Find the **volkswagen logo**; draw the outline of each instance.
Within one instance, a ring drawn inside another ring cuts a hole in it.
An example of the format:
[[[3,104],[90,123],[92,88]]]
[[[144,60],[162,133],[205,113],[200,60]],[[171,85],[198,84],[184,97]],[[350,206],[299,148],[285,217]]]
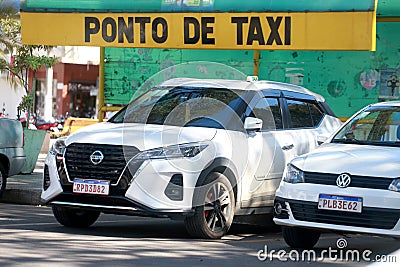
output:
[[[336,182],[337,186],[341,188],[345,188],[349,186],[351,182],[351,178],[349,174],[343,173],[344,174],[340,174],[336,180]]]
[[[103,161],[104,157],[103,153],[102,152],[97,150],[98,151],[94,151],[90,156],[90,161],[93,163],[91,164],[97,165],[101,163]]]

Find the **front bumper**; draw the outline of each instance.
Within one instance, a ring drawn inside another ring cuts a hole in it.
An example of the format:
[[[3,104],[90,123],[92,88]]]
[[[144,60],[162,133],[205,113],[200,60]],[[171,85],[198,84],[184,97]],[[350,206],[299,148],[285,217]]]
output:
[[[117,198],[98,199],[98,201],[93,199],[89,200],[84,198],[77,198],[68,194],[62,193],[53,200],[49,202],[49,205],[54,205],[66,207],[77,208],[88,210],[94,210],[99,211],[105,213],[127,215],[145,216],[156,217],[161,217],[178,218],[183,217],[190,216],[194,214],[194,210],[156,210],[152,209],[123,197]],[[122,205],[124,204],[129,204],[126,206]],[[110,202],[114,202],[115,201],[114,205]]]
[[[110,193],[108,196],[85,194],[76,194],[72,192],[72,188],[73,184],[66,175],[62,162],[56,160],[56,155],[49,153],[45,161],[44,180],[44,186],[41,197],[43,204],[71,207],[78,207],[82,209],[88,209],[97,210],[106,213],[161,217],[176,217],[192,215],[194,211],[192,207],[192,198],[194,189],[199,173],[195,172],[186,172],[182,169],[177,170],[176,166],[182,166],[181,162],[175,162],[174,166],[165,160],[155,160],[150,163],[143,163],[136,173],[131,176],[132,180],[123,178],[116,184],[110,185]],[[181,187],[182,193],[182,198],[178,199],[172,199],[167,196],[165,192],[170,185],[171,178],[179,172],[182,177],[184,186]]]
[[[333,186],[306,184],[290,184],[283,182],[277,192],[275,200],[275,206],[280,208],[275,208],[274,222],[279,225],[293,227],[301,227],[342,232],[360,233],[364,234],[396,237],[400,237],[400,210],[398,207],[399,196],[397,192],[391,192],[382,190],[358,188],[349,188],[343,189]],[[361,213],[354,213],[342,211],[338,211],[322,210],[318,209],[318,192],[336,195],[357,196],[363,198],[363,208]]]

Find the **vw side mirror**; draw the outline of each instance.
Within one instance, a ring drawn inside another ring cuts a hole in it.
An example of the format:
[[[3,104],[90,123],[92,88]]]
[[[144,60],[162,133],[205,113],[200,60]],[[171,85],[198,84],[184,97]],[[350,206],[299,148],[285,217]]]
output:
[[[321,145],[328,140],[328,137],[323,135],[318,135],[317,138],[317,144],[320,145]]]

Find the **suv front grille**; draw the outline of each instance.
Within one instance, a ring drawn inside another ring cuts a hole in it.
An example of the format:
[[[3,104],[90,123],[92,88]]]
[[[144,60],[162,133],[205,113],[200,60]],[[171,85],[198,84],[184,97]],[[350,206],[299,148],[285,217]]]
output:
[[[363,207],[362,213],[356,213],[339,211],[321,210],[317,208],[317,203],[300,201],[288,201],[293,215],[296,220],[313,222],[322,223],[342,225],[368,228],[391,229],[396,225],[400,217],[400,211],[398,210],[378,208]]]
[[[351,182],[348,187],[368,188],[373,189],[382,189],[386,190],[389,186],[392,181],[392,179],[380,177],[376,177],[360,176],[351,175]],[[320,173],[308,172],[304,172],[305,183],[319,184],[328,185],[336,185],[336,180],[340,174]]]
[[[135,147],[111,145],[88,144],[73,143],[66,148],[65,157],[65,161],[68,177],[72,182],[74,178],[93,179],[110,180],[112,184],[116,184],[126,165],[127,159],[131,158],[141,151]],[[90,157],[94,151],[101,151],[104,156],[104,158],[101,163],[95,165],[91,162]]]

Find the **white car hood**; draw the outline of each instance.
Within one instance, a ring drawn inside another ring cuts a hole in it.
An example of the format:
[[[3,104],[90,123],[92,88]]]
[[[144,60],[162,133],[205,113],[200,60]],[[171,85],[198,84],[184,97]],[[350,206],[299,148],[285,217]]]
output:
[[[142,151],[154,148],[178,144],[212,140],[216,133],[216,129],[197,127],[182,127],[162,125],[152,125],[129,123],[109,123],[105,122],[92,125],[83,128],[75,132],[65,140],[67,146],[72,143],[108,144],[113,145],[119,145],[134,146]]]
[[[346,173],[354,175],[380,177],[395,178],[400,177],[400,147],[377,146],[365,145],[343,144],[331,143],[329,144],[324,144],[310,153],[295,159],[292,162],[294,165],[304,171],[310,172],[331,173],[337,174]]]

